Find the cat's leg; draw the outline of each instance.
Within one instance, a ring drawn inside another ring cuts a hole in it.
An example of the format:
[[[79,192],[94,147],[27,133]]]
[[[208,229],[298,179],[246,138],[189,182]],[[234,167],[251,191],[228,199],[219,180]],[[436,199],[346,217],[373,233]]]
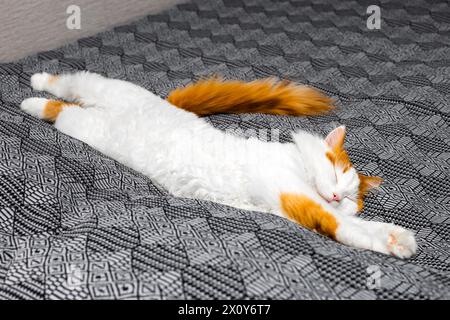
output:
[[[135,104],[147,97],[155,97],[151,92],[130,82],[114,79],[108,79],[98,74],[83,71],[79,72],[57,75],[53,75],[46,73],[36,73],[31,78],[31,85],[34,90],[39,91],[46,91],[56,96],[66,100],[73,100],[78,101],[84,105],[107,107],[115,106],[122,107]]]
[[[84,142],[103,152],[106,150],[104,139],[104,135],[108,116],[105,110],[93,108],[82,108],[76,104],[42,98],[28,98],[23,101],[20,106],[23,111],[31,115],[51,122],[55,122],[55,127],[60,131],[68,135]]]
[[[33,74],[30,80],[32,88],[36,91],[46,91],[60,98],[68,100],[77,100],[84,96],[91,96],[92,93],[99,84],[102,77],[99,75],[86,72],[80,72],[58,75],[54,75],[45,72]]]
[[[342,214],[332,207],[302,194],[282,193],[280,197],[280,204],[283,214],[288,218],[298,223],[303,226],[316,231],[346,245],[393,255],[402,258],[407,258],[413,255],[416,251],[416,242],[412,232],[401,227],[387,223],[363,220],[357,217]]]
[[[109,146],[110,142],[107,138],[109,130],[108,123],[109,118],[107,114],[104,110],[95,108],[63,108],[56,119],[54,124],[55,128],[65,134],[82,141],[88,144],[106,155],[111,156],[111,150],[115,150]]]
[[[396,256],[402,258],[408,258],[415,254],[417,249],[417,245],[413,232],[402,227],[389,223],[374,221],[369,221],[353,216],[342,217],[338,231],[338,241],[351,246],[372,250],[379,252]],[[367,238],[361,238],[365,234]]]
[[[52,100],[44,98],[36,97],[24,99],[20,106],[23,111],[33,116],[50,122],[54,122],[58,116],[61,111],[65,108],[80,108],[80,105],[76,103],[70,103],[62,101],[56,100]]]

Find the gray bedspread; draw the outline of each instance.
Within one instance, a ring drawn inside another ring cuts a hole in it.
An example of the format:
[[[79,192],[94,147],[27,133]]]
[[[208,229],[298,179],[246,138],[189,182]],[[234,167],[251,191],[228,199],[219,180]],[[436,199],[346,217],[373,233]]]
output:
[[[109,298],[172,299],[423,299],[450,298],[450,11],[447,1],[381,1],[381,30],[368,30],[366,9],[373,1],[194,0],[165,12],[76,42],[59,49],[34,55],[14,63],[0,64],[0,297],[32,299],[102,299]],[[337,99],[337,110],[326,116],[304,118],[261,115],[219,115],[208,118],[213,125],[223,130],[241,128],[241,134],[288,141],[291,129],[303,128],[325,133],[338,124],[345,124],[349,131],[346,146],[355,165],[362,172],[381,176],[386,180],[379,191],[369,196],[362,218],[392,222],[416,231],[419,249],[417,254],[408,261],[342,245],[279,217],[256,212],[249,212],[209,202],[175,198],[144,176],[104,156],[83,143],[57,132],[51,125],[22,113],[17,107],[24,98],[41,94],[33,93],[28,82],[32,73],[45,71],[55,73],[74,70],[88,70],[139,84],[164,97],[170,90],[206,75],[219,74],[231,79],[252,79],[273,76],[309,84],[323,90]]]

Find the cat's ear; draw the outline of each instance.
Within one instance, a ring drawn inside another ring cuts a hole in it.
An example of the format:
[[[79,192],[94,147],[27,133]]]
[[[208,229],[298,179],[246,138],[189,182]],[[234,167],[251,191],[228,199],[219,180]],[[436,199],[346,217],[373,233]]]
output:
[[[358,174],[360,181],[360,189],[364,191],[362,192],[367,192],[371,190],[372,189],[379,187],[383,181],[384,180],[380,177],[376,176],[366,176],[362,174]]]
[[[343,149],[346,133],[346,127],[344,126],[339,126],[333,130],[326,136],[325,141],[331,149],[335,150],[338,149]]]

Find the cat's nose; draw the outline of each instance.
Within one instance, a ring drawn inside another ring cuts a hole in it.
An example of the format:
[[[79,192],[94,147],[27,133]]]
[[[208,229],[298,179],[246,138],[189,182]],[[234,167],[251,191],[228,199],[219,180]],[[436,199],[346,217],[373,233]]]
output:
[[[335,193],[333,193],[333,201],[339,201],[340,199],[340,197]]]

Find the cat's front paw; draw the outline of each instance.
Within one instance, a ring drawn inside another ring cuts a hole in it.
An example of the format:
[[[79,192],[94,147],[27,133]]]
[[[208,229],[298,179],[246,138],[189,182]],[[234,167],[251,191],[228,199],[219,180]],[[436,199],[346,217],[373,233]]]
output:
[[[44,111],[45,107],[49,100],[44,98],[34,97],[32,98],[28,98],[22,101],[21,105],[20,106],[21,110],[31,115],[40,119],[44,118]]]
[[[33,90],[37,91],[41,91],[45,90],[45,89],[48,84],[55,76],[49,74],[45,72],[41,73],[36,73],[32,76],[30,80]]]
[[[393,255],[400,258],[408,258],[415,254],[417,250],[417,246],[415,238],[414,233],[408,230],[398,226],[389,224],[384,228],[385,230],[381,236],[387,251],[388,252]]]

